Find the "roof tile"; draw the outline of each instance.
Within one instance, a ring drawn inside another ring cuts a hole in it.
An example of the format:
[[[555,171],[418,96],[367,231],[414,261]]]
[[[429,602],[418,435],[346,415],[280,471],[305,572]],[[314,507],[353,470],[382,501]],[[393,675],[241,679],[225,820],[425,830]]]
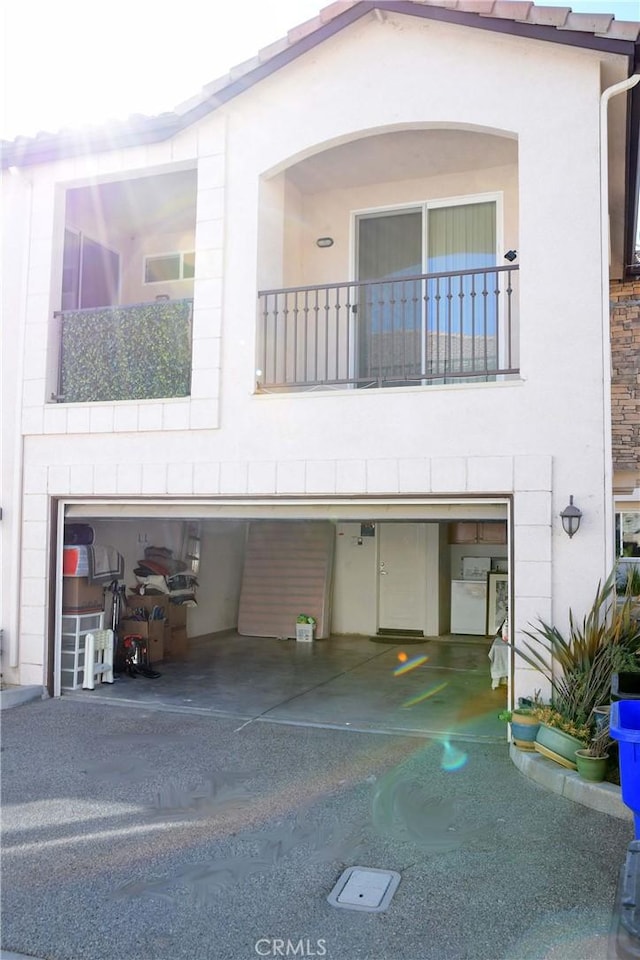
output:
[[[563,26],[571,11],[571,7],[553,7],[533,5],[529,11],[526,21],[528,23],[539,25],[559,27]]]
[[[496,18],[526,21],[530,9],[534,4],[528,0],[496,0],[490,15]]]
[[[228,75],[231,81],[235,80],[245,75],[258,67],[261,61],[257,55],[243,62],[232,67]]]
[[[293,44],[304,38],[314,32],[322,26],[322,24],[319,16],[316,16],[295,27],[288,31],[287,37],[290,44]]]
[[[414,0],[414,2],[427,6],[437,6],[448,9],[457,10],[459,9],[459,0]]]
[[[626,21],[621,21],[614,19],[611,23],[607,31],[603,34],[597,33],[598,36],[605,36],[611,39],[616,39],[632,41],[636,41],[640,36],[640,22]]]
[[[613,14],[595,14],[575,13],[571,12],[568,16],[563,26],[558,28],[562,30],[567,29],[582,32],[590,32],[600,34],[606,34],[613,19]]]
[[[495,4],[495,0],[459,0],[457,9],[461,12],[477,13],[483,15],[490,15]]]
[[[360,0],[335,0],[335,2],[331,3],[327,6],[322,8],[319,12],[319,17],[322,24],[329,22],[341,14],[355,5]]]
[[[202,95],[206,96],[215,94],[229,84],[230,80],[230,74],[228,73],[211,81],[202,88]]]
[[[258,53],[258,57],[261,63],[262,63],[276,56],[288,48],[290,44],[289,43],[288,37],[283,37],[260,49]]]

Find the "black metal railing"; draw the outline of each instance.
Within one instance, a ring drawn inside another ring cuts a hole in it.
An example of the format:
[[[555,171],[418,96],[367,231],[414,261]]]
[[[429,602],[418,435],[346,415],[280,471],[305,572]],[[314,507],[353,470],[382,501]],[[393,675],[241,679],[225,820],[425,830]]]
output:
[[[60,324],[60,351],[58,391],[51,399],[60,402],[86,402],[179,397],[189,396],[191,380],[192,322],[193,299],[174,300],[64,311],[55,314]]]
[[[385,280],[275,289],[259,292],[257,379],[258,389],[296,389],[345,386],[372,387],[493,380],[518,375],[517,264],[461,271],[414,275]]]

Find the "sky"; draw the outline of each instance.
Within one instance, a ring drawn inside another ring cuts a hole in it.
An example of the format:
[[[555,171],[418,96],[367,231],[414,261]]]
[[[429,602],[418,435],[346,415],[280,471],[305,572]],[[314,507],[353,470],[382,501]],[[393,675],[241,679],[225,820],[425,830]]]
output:
[[[285,35],[288,29],[316,15],[330,0],[119,0],[101,4],[91,0],[13,0],[2,5],[3,55],[0,137],[33,136],[39,131],[98,124],[111,119],[123,119],[134,113],[155,114],[170,110],[199,91],[204,85],[227,72],[230,67],[250,58],[262,47]],[[570,6],[575,12],[612,12],[617,19],[640,20],[640,0],[538,0],[545,5]]]

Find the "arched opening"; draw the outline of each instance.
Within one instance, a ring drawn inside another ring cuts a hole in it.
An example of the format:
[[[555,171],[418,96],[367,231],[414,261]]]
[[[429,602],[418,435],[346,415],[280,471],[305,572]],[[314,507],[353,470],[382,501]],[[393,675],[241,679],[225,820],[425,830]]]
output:
[[[511,136],[473,130],[433,128],[378,133],[329,147],[261,180],[259,248],[259,316],[257,378],[259,389],[290,389],[420,385],[465,380],[486,380],[518,374],[517,324],[518,232],[518,144]]]

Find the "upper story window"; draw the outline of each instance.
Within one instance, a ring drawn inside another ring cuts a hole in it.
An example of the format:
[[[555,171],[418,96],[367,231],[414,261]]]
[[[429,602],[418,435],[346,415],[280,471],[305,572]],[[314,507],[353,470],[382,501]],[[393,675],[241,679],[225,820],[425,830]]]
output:
[[[193,279],[195,274],[195,252],[177,252],[168,254],[146,256],[144,262],[144,283],[147,284],[180,280]]]

